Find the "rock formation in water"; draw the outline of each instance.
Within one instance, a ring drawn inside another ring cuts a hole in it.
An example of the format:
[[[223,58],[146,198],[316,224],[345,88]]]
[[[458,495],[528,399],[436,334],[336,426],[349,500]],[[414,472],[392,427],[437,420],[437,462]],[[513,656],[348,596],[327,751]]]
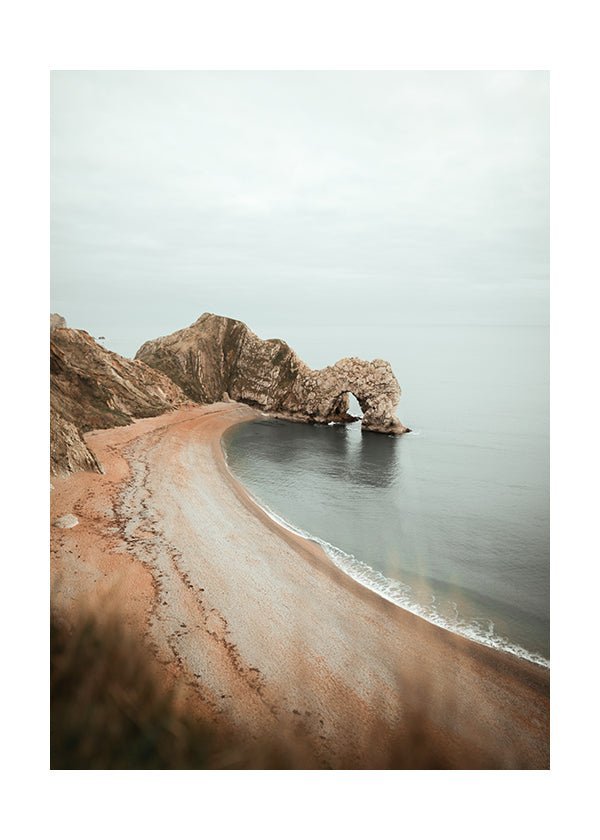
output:
[[[155,416],[189,402],[181,389],[166,376],[140,361],[129,360],[100,346],[87,332],[61,327],[61,316],[52,316],[50,340],[51,382],[51,474],[66,474],[81,470],[101,471],[101,466],[84,441],[82,435],[91,430],[127,425],[135,418]]]
[[[379,359],[370,362],[355,358],[345,358],[321,370],[311,370],[286,343],[278,339],[262,340],[240,321],[205,313],[194,324],[171,335],[146,342],[138,351],[135,358],[164,373],[177,384],[190,399],[202,403],[211,403],[227,397],[252,405],[275,415],[298,421],[324,423],[345,423],[355,419],[348,413],[349,395],[354,393],[363,411],[362,429],[396,435],[409,431],[395,415],[401,392],[389,362]]]

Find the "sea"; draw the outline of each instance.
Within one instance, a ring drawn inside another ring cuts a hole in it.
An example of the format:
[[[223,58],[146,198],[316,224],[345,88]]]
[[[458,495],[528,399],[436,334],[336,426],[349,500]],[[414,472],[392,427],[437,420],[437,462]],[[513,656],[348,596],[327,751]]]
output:
[[[279,523],[319,543],[345,573],[394,602],[436,624],[481,643],[549,667],[549,334],[546,326],[412,325],[304,326],[284,337],[311,367],[321,368],[343,356],[388,359],[403,389],[397,416],[413,431],[399,438],[360,431],[360,422],[342,426],[309,425],[264,418],[232,428],[222,440],[229,468],[259,503]]]

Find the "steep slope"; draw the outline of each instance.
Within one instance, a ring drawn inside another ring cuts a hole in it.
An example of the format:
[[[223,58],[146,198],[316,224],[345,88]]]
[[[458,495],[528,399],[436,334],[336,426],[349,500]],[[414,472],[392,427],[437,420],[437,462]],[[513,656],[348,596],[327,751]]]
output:
[[[191,399],[205,403],[221,400],[224,395],[289,419],[304,422],[349,422],[354,419],[348,413],[349,393],[355,395],[363,411],[362,429],[389,434],[400,434],[409,431],[395,415],[401,392],[389,362],[379,359],[370,362],[355,358],[345,358],[317,372],[308,367],[285,342],[278,339],[261,340],[242,322],[205,312],[193,325],[167,336],[146,342],[137,352],[136,358],[169,376]]]
[[[53,326],[50,336],[51,405],[51,474],[65,474],[81,470],[101,471],[101,466],[81,437],[87,431],[129,424],[135,418],[154,416],[189,402],[181,389],[165,375],[141,362],[126,359],[102,347],[85,331]]]

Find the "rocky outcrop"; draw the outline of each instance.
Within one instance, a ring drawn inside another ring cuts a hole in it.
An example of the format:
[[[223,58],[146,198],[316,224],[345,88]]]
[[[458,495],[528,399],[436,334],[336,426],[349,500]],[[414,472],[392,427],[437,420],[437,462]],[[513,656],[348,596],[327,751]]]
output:
[[[311,371],[303,377],[301,388],[302,396],[305,402],[308,419],[315,419],[319,422],[347,422],[350,418],[348,414],[349,395],[354,394],[363,412],[362,429],[388,434],[402,434],[410,430],[395,416],[401,393],[401,389],[389,363],[381,359],[376,359],[370,362],[352,357],[342,359],[333,365],[317,371]]]
[[[57,328],[63,328],[67,327],[67,323],[63,316],[53,312],[50,316],[50,331],[51,331]]]
[[[52,475],[65,475],[80,471],[87,471],[102,472],[102,468],[95,456],[87,447],[79,430],[75,424],[65,420],[58,411],[51,408],[50,417],[50,470]]]
[[[51,331],[50,340],[51,384],[51,474],[66,474],[82,470],[101,471],[101,466],[81,436],[91,430],[127,425],[135,418],[155,416],[189,402],[182,390],[165,375],[139,361],[126,359],[102,347],[85,331],[56,326]]]
[[[285,342],[277,339],[261,340],[243,322],[205,313],[191,326],[166,337],[147,342],[139,349],[135,360],[126,359],[102,347],[85,331],[67,328],[61,315],[51,315],[51,474],[67,474],[81,470],[103,471],[101,466],[82,438],[87,431],[125,425],[137,418],[155,416],[189,402],[210,403],[229,398],[255,406],[274,415],[298,421],[324,423],[344,423],[356,420],[348,412],[349,394],[354,394],[363,410],[363,429],[390,434],[401,434],[409,430],[394,416],[400,397],[400,388],[389,363],[379,359],[369,362],[355,358],[345,358],[321,370],[311,370]]]
[[[171,335],[146,342],[137,352],[136,359],[162,372],[179,385],[190,399],[203,403],[217,402],[227,396],[276,415],[303,422],[344,423],[357,419],[348,414],[349,394],[355,394],[363,412],[362,429],[396,435],[409,431],[395,415],[401,392],[389,362],[379,359],[370,362],[355,358],[345,358],[321,370],[311,370],[286,343],[278,339],[262,340],[240,321],[205,313],[194,324]]]

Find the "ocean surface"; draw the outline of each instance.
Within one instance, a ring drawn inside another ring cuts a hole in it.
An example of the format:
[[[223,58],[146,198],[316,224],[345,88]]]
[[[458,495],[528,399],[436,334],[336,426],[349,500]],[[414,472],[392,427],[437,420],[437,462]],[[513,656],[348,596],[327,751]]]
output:
[[[549,660],[549,545],[548,328],[524,326],[361,326],[354,330],[314,327],[285,333],[286,340],[312,367],[322,367],[345,355],[389,359],[403,390],[398,415],[414,432],[398,438],[361,432],[359,423],[343,426],[308,425],[265,419],[230,429],[223,442],[230,469],[270,514],[300,533],[315,538],[347,573],[401,605],[438,624],[492,646],[547,665]]]

